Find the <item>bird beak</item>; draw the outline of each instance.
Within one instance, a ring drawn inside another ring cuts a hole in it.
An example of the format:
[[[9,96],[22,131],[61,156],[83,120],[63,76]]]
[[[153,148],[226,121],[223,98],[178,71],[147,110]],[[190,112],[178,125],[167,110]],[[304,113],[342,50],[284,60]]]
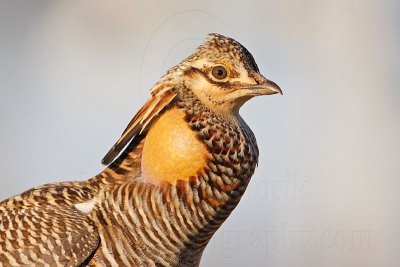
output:
[[[282,95],[283,94],[281,89],[280,88],[275,82],[265,79],[263,83],[262,84],[250,86],[242,87],[242,89],[246,89],[246,90],[248,94],[253,96],[264,95],[269,95],[276,94],[278,93]]]

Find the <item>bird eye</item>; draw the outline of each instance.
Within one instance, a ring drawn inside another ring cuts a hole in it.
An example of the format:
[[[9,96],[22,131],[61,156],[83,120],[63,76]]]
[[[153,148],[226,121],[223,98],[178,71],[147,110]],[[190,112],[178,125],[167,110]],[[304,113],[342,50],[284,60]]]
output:
[[[226,68],[223,66],[219,66],[221,65],[213,67],[212,72],[212,74],[216,79],[221,80],[227,77],[227,73],[228,75]]]

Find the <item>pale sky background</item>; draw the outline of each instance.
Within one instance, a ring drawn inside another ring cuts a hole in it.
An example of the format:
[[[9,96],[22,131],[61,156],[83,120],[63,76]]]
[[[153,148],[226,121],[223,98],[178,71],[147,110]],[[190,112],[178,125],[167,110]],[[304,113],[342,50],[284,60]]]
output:
[[[149,89],[166,70],[191,53],[204,39],[208,32],[217,32],[231,36],[247,47],[254,56],[263,75],[281,85],[285,96],[261,97],[250,101],[242,109],[242,115],[256,135],[261,153],[259,166],[241,203],[213,238],[204,255],[201,266],[285,266],[289,267],[330,266],[398,266],[400,259],[400,217],[399,213],[400,133],[400,1],[239,1],[101,1],[0,1],[0,168],[0,200],[37,185],[50,182],[88,179],[103,170],[100,161],[147,98]]]

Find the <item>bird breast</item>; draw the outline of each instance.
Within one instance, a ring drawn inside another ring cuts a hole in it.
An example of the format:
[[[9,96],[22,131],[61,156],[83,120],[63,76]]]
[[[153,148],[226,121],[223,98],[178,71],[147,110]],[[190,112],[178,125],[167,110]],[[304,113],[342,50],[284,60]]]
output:
[[[142,153],[142,161],[141,166],[142,170],[142,174],[145,180],[159,185],[162,181],[174,184],[179,180],[188,181],[191,176],[196,176],[197,172],[202,170],[207,164],[207,161],[210,155],[204,143],[199,140],[195,133],[184,119],[185,113],[180,109],[174,108],[165,112],[150,128],[146,136]]]

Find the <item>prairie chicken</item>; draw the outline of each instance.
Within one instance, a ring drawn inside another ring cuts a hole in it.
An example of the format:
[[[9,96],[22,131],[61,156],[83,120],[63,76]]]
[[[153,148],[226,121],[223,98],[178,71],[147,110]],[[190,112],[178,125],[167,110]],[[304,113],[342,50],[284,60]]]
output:
[[[210,34],[205,42],[190,56],[168,71],[151,91],[151,97],[133,118],[120,138],[101,162],[109,166],[98,175],[86,181],[46,184],[0,202],[0,266],[198,266],[204,249],[212,236],[237,205],[256,167],[259,153],[254,135],[239,114],[239,109],[246,101],[255,96],[282,93],[278,86],[261,75],[252,55],[237,41],[219,34]]]

